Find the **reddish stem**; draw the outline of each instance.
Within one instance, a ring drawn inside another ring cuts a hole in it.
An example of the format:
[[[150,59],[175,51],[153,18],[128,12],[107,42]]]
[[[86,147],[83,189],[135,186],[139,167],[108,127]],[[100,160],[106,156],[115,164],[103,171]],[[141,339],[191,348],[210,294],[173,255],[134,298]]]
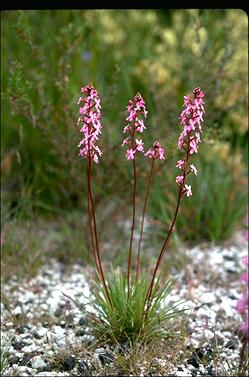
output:
[[[132,199],[133,209],[132,221],[131,230],[130,243],[128,259],[128,270],[127,275],[128,293],[128,297],[129,299],[130,291],[130,283],[131,265],[132,246],[133,241],[133,237],[135,221],[136,203],[136,188],[137,184],[136,173],[136,168],[135,157],[133,160],[133,165],[134,183],[133,195]]]
[[[99,265],[96,254],[96,249],[94,239],[92,224],[92,215],[90,205],[90,194],[91,188],[90,181],[91,161],[90,142],[90,136],[88,139],[88,156],[86,168],[87,168],[87,193],[88,191],[87,198],[87,205],[89,221],[90,233],[91,238],[92,252],[96,266],[97,270],[100,276],[100,270]],[[92,125],[88,124],[88,131],[89,135],[91,131],[91,126]]]
[[[93,253],[96,266],[97,269],[103,283],[104,288],[106,293],[106,295],[111,307],[113,307],[107,287],[103,270],[100,258],[99,246],[97,234],[97,230],[95,212],[94,204],[91,187],[91,159],[90,142],[90,138],[88,138],[88,149],[87,172],[87,177],[88,199],[88,210],[90,229],[92,244]],[[90,134],[91,128],[90,123],[88,126],[88,131]],[[93,220],[93,230],[92,227],[92,218]],[[95,239],[95,247],[94,244],[94,237]],[[90,204],[91,206],[91,211],[90,208]],[[92,214],[91,212],[92,209]]]
[[[180,204],[181,199],[183,195],[183,190],[184,188],[188,162],[190,153],[190,133],[188,136],[186,152],[186,158],[183,173],[183,182],[180,187],[179,190],[178,198],[175,212],[174,217],[162,247],[154,270],[153,276],[146,295],[145,302],[146,304],[146,300],[148,305],[147,304],[146,317],[144,318],[147,318],[149,308],[150,308],[151,303],[150,301],[153,290],[154,283],[156,275],[160,265],[161,261],[169,242],[170,238],[171,235],[174,229],[175,224]]]
[[[148,290],[146,296],[145,303],[146,301],[148,302],[147,313],[150,307],[150,300],[153,289],[155,278],[160,264],[164,253],[167,246],[172,232],[174,228],[175,223],[179,208],[180,202],[182,195],[182,188],[180,188],[179,191],[177,204],[175,212],[174,218],[171,225],[164,242],[160,252],[159,256],[157,260],[156,266],[154,270],[153,276]]]
[[[96,252],[96,256],[98,264],[96,264],[97,268],[99,267],[100,276],[103,283],[107,298],[109,302],[111,307],[113,307],[112,303],[107,287],[105,279],[104,273],[101,262],[100,256],[98,239],[97,235],[97,231],[96,220],[94,204],[91,187],[91,176],[90,172],[91,166],[91,162],[89,159],[88,183],[88,193],[92,209],[93,225],[93,231],[95,240]]]
[[[142,239],[143,235],[143,231],[145,215],[147,205],[149,190],[151,182],[152,175],[154,164],[155,159],[153,157],[150,170],[148,174],[148,178],[146,191],[144,203],[142,218],[140,233],[140,236],[138,246],[137,267],[136,265],[136,277],[137,281],[139,279],[140,271],[140,256]]]
[[[93,231],[92,226],[92,216],[90,206],[90,200],[89,187],[89,183],[90,165],[90,160],[88,160],[87,163],[87,176],[88,192],[87,197],[88,195],[87,202],[87,206],[89,221],[90,234],[91,238],[91,242],[92,252],[97,270],[100,275],[99,263],[98,265],[98,263],[96,255],[96,251],[94,241]]]

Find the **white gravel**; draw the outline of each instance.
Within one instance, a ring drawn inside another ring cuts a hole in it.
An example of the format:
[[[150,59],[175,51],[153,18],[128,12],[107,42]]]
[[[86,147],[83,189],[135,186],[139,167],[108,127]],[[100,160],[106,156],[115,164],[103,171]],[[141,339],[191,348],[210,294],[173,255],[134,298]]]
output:
[[[89,367],[89,358],[74,359],[75,348],[82,346],[82,341],[93,339],[84,320],[84,313],[88,310],[92,310],[89,283],[89,270],[77,264],[67,268],[54,260],[47,265],[42,267],[36,277],[28,281],[17,281],[16,277],[2,287],[2,291],[9,301],[9,306],[1,304],[2,324],[1,341],[3,350],[8,350],[8,355],[9,364],[3,375],[34,376],[58,376],[81,375],[83,369]],[[187,344],[194,349],[209,347],[215,343],[219,351],[222,362],[221,369],[227,368],[226,363],[233,365],[238,362],[241,343],[238,336],[238,330],[241,320],[240,316],[235,309],[236,301],[240,298],[242,286],[239,277],[243,269],[241,258],[247,254],[247,244],[241,240],[241,246],[229,246],[197,247],[184,251],[190,261],[180,274],[170,297],[170,303],[184,298],[188,302],[184,304],[188,311],[188,328],[190,335]],[[182,365],[172,366],[171,375],[180,376],[190,376],[213,375],[207,372],[207,367],[212,368],[213,363],[212,359],[205,367],[199,359],[198,366],[193,365],[194,361],[185,360]],[[73,350],[66,366],[61,370],[54,366],[52,362],[62,350],[68,350],[71,346]],[[93,357],[97,364],[99,355],[106,350],[98,349]],[[75,305],[68,297],[72,297],[81,307]],[[18,325],[18,321],[24,325]]]

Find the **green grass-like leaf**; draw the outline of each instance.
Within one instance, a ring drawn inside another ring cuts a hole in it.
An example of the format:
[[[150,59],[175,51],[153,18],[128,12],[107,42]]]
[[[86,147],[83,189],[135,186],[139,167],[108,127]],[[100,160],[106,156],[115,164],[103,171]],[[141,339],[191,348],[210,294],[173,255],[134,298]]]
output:
[[[151,301],[151,305],[147,306],[145,304],[146,295],[149,285],[149,279],[144,275],[139,282],[134,280],[128,300],[127,295],[127,279],[124,273],[111,271],[106,278],[110,296],[112,303],[112,307],[106,297],[105,292],[101,284],[95,282],[93,291],[95,299],[94,308],[97,312],[96,316],[91,316],[93,327],[93,331],[99,342],[106,342],[119,343],[139,341],[147,343],[156,338],[162,338],[166,336],[167,332],[167,325],[168,321],[180,315],[185,310],[177,308],[179,302],[173,305],[166,304],[165,301],[169,294],[173,283],[169,281],[162,285],[160,279],[157,280],[152,293]]]

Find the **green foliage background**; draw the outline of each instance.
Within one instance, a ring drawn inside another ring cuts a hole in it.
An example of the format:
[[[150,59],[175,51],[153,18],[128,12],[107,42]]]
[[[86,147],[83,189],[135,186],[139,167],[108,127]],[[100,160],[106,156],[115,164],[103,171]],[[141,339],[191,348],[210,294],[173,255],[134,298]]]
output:
[[[194,87],[200,86],[206,94],[206,116],[203,143],[200,148],[199,185],[195,187],[193,196],[180,213],[179,228],[183,238],[200,239],[217,239],[228,238],[246,214],[247,151],[248,143],[247,115],[248,41],[247,37],[248,23],[246,14],[240,10],[195,10],[43,10],[2,12],[1,53],[1,99],[2,103],[1,136],[3,223],[21,211],[26,217],[35,212],[46,214],[58,214],[85,206],[85,164],[77,156],[77,146],[80,136],[76,125],[80,87],[93,81],[102,99],[103,121],[103,133],[100,143],[105,155],[98,167],[93,171],[95,199],[101,209],[112,201],[114,213],[130,206],[131,186],[130,166],[124,159],[124,151],[119,148],[123,137],[122,131],[125,124],[125,108],[130,98],[140,91],[145,99],[149,112],[144,140],[148,148],[156,138],[166,147],[168,159],[161,169],[165,172],[155,178],[155,192],[149,207],[150,215],[164,223],[169,221],[172,202],[168,197],[173,197],[176,190],[174,179],[176,174],[175,161],[179,157],[175,147],[179,131],[179,116],[182,108],[183,96],[190,93]],[[139,194],[142,200],[147,167],[145,161],[140,159],[140,181]],[[223,185],[221,190],[214,186],[213,181]],[[203,233],[204,226],[209,228]]]

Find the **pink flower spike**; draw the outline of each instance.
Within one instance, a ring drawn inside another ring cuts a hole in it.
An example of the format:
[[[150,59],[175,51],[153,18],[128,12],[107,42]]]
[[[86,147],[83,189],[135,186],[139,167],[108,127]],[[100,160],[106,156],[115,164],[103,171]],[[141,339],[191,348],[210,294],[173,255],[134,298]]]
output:
[[[189,185],[185,184],[184,188],[185,186],[185,192],[187,196],[187,197],[192,196],[192,194],[191,185]]]
[[[78,105],[85,101],[85,105],[79,109],[79,116],[77,124],[79,125],[82,123],[80,131],[84,136],[77,146],[80,148],[79,152],[79,156],[85,159],[92,160],[96,163],[100,162],[99,161],[99,157],[101,157],[103,153],[100,149],[96,144],[98,137],[101,132],[102,126],[100,121],[101,117],[100,108],[100,100],[98,96],[97,89],[96,91],[91,83],[85,87],[81,88],[81,92],[85,94],[85,97],[80,97],[78,101]]]
[[[192,172],[196,175],[198,174],[198,172],[194,164],[190,164],[190,168]]]
[[[142,97],[140,93],[137,93],[133,101],[129,99],[128,106],[126,107],[128,115],[125,119],[129,122],[124,128],[123,133],[129,132],[129,137],[123,141],[122,146],[129,145],[134,148],[126,150],[126,156],[127,160],[133,160],[137,152],[141,152],[144,153],[144,145],[142,139],[136,139],[136,131],[142,133],[146,128],[144,124],[144,120],[140,117],[146,117],[147,111],[145,106],[145,102]]]
[[[184,96],[184,105],[182,105],[186,108],[182,111],[180,119],[183,126],[183,131],[180,136],[178,142],[178,148],[181,149],[184,147],[184,143],[187,142],[187,138],[193,131],[197,131],[195,137],[195,143],[193,142],[190,150],[190,154],[197,153],[198,150],[196,145],[201,141],[199,132],[202,132],[201,124],[203,121],[203,116],[205,112],[204,109],[204,103],[202,99],[204,95],[200,88],[195,88],[193,91],[194,97],[193,101],[189,96]]]
[[[177,176],[176,179],[176,183],[181,186],[182,185],[184,180],[184,176]]]
[[[185,160],[178,160],[176,166],[178,168],[182,170],[185,164]]]

